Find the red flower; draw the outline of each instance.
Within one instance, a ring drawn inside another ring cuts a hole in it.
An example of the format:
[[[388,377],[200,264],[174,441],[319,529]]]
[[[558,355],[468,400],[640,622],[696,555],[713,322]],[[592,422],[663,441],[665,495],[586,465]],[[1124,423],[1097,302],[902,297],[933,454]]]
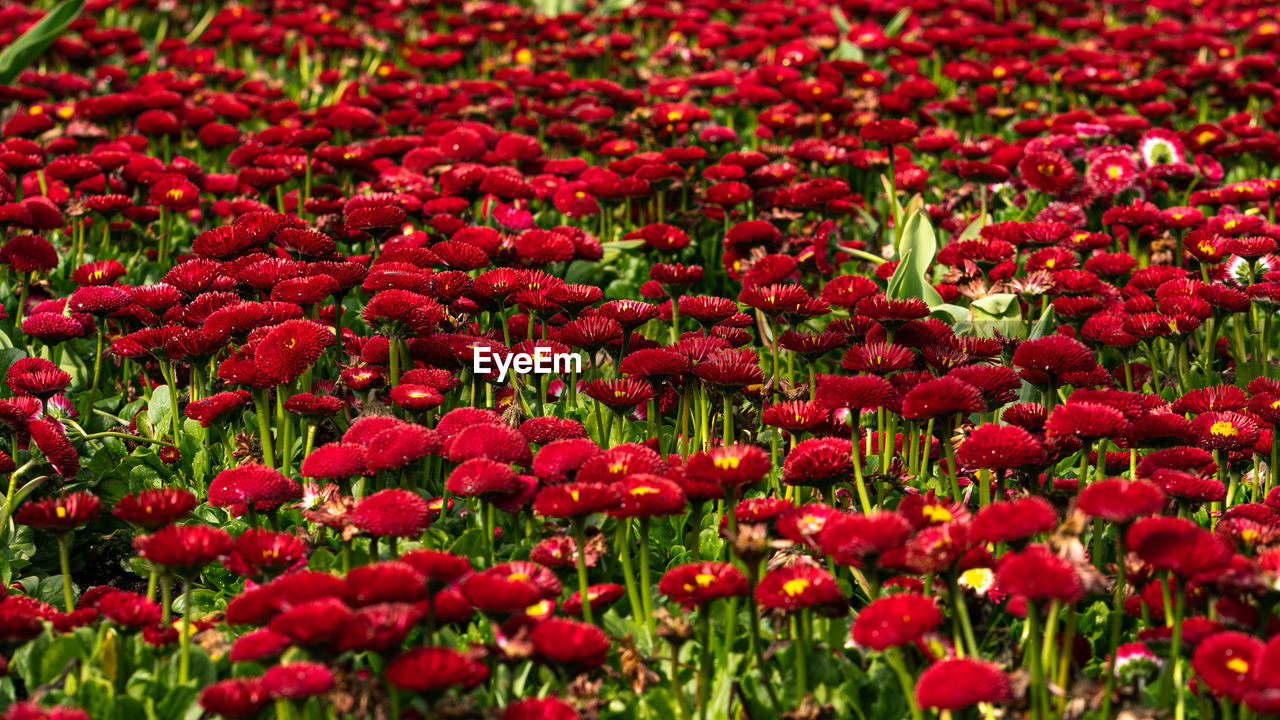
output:
[[[111,590],[96,602],[96,608],[103,617],[110,621],[131,629],[139,629],[157,624],[161,619],[161,607],[154,601],[141,594],[119,590]]]
[[[350,523],[376,537],[410,537],[418,535],[430,525],[431,512],[427,500],[414,492],[397,488],[389,488],[375,493],[361,500],[350,513]]]
[[[507,464],[485,458],[472,458],[464,462],[452,471],[446,483],[447,492],[462,497],[492,497],[512,492],[520,488],[520,481],[514,470]]]
[[[934,663],[922,672],[916,684],[916,702],[922,707],[944,710],[960,710],[979,703],[1001,703],[1012,699],[1012,693],[1008,676],[995,664],[972,658],[949,658]]]
[[[836,615],[847,606],[847,600],[833,576],[818,566],[806,563],[798,563],[794,565],[776,568],[766,573],[755,589],[755,598],[762,607],[783,610],[789,612],[811,607],[820,607]]]
[[[271,703],[271,697],[264,685],[262,678],[256,677],[230,678],[211,684],[202,691],[199,698],[199,704],[209,713],[233,719],[246,719],[255,717]]]
[[[295,535],[253,527],[235,539],[228,557],[223,562],[227,569],[241,576],[260,581],[274,576],[304,561],[307,556],[307,545]]]
[[[688,458],[684,468],[686,476],[700,482],[715,483],[727,488],[742,488],[754,485],[762,480],[772,468],[769,454],[757,446],[742,444],[735,444],[696,453]]]
[[[443,647],[421,647],[412,649],[394,658],[388,665],[385,672],[386,679],[399,689],[422,693],[437,693],[452,687],[469,688],[479,684],[488,677],[489,671],[485,665],[469,658],[452,649]]]
[[[658,476],[640,473],[632,475],[622,482],[618,488],[622,503],[619,508],[610,512],[616,517],[651,517],[675,515],[682,513],[687,507],[688,502],[684,490],[675,482]]]
[[[1255,637],[1241,632],[1230,631],[1217,633],[1206,638],[1197,644],[1192,659],[1192,664],[1198,681],[1204,684],[1213,695],[1238,702],[1254,687],[1250,679],[1263,653],[1264,643]]]
[[[13,517],[17,523],[56,532],[64,533],[87,524],[98,516],[101,508],[101,502],[97,496],[89,492],[78,492],[58,497],[25,502],[19,507]]]
[[[545,661],[582,669],[590,669],[605,664],[609,647],[609,640],[602,630],[595,625],[562,618],[550,618],[536,625],[530,635],[530,640],[537,655]]]
[[[920,594],[897,594],[879,598],[871,603],[859,613],[853,624],[852,637],[857,644],[882,652],[889,648],[913,643],[941,624],[944,618],[932,599]]]
[[[112,514],[122,520],[151,531],[173,523],[188,516],[198,503],[196,496],[187,490],[176,488],[149,489],[122,497],[112,509]]]
[[[1048,151],[1028,153],[1018,162],[1018,173],[1023,181],[1033,188],[1049,194],[1057,195],[1075,187],[1079,175],[1068,160],[1059,153]]]
[[[919,132],[918,126],[909,119],[886,118],[869,121],[860,128],[859,133],[862,140],[887,145],[900,145],[916,137]]]
[[[5,382],[15,394],[32,396],[45,400],[62,391],[71,380],[71,376],[50,361],[42,358],[27,357],[16,360],[7,370]]]
[[[975,540],[987,543],[1014,543],[1026,540],[1035,535],[1052,531],[1057,526],[1058,518],[1057,513],[1050,502],[1036,495],[1007,502],[996,502],[981,509],[973,518],[970,525],[970,535]]]
[[[688,608],[704,605],[720,598],[746,595],[749,589],[745,575],[733,565],[716,562],[701,562],[678,566],[667,571],[660,580],[658,586],[659,592]]]
[[[575,482],[558,485],[550,485],[542,488],[534,499],[533,510],[536,515],[561,518],[579,517],[595,513],[617,509],[621,504],[621,497],[616,487],[600,483]]]
[[[367,474],[366,452],[365,445],[345,442],[327,444],[313,449],[303,462],[300,471],[301,475],[306,477],[333,480],[337,480]]]
[[[300,700],[325,694],[335,686],[335,680],[331,671],[323,665],[315,662],[297,661],[285,664],[272,666],[263,674],[263,688],[271,697],[293,700]]]
[[[566,702],[555,697],[535,698],[513,702],[507,706],[501,716],[500,720],[578,720],[579,715],[575,709]]]
[[[302,376],[315,362],[328,346],[335,342],[332,330],[316,322],[305,320],[290,320],[276,326],[255,346],[254,359],[264,377],[278,384],[287,384]]]
[[[209,487],[208,501],[214,506],[231,507],[233,512],[240,515],[245,509],[260,510],[271,510],[290,500],[296,500],[302,497],[301,487],[294,481],[273,469],[257,463],[247,463],[238,467],[225,469],[216,476]]]
[[[223,530],[202,525],[170,525],[151,535],[139,537],[135,542],[135,547],[141,556],[158,565],[180,574],[186,574],[196,571],[226,555],[232,544],[230,536]]]
[[[972,469],[992,469],[1001,470],[1043,466],[1047,461],[1046,451],[1042,444],[1026,430],[1015,425],[1005,425],[985,424],[973,430],[960,444],[956,451],[956,461],[962,467]]]
[[[1069,561],[1055,554],[1042,545],[1031,545],[1025,551],[1008,553],[1000,559],[997,569],[997,582],[1002,591],[1023,596],[1030,600],[1057,600],[1070,603],[1078,601],[1084,597],[1085,587],[1078,572]]]

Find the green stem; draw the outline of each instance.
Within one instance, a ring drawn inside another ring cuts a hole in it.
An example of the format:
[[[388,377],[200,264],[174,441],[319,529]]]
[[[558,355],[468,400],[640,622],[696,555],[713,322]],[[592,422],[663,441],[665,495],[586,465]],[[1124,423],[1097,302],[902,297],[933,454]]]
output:
[[[66,612],[70,613],[75,610],[69,561],[69,532],[57,533],[57,541],[61,573],[63,585],[63,593]]]
[[[584,622],[593,623],[592,612],[589,599],[587,570],[586,565],[586,552],[585,521],[584,517],[573,517],[571,521],[572,530],[576,546],[576,561],[580,598],[582,605],[582,615]]]
[[[183,578],[183,607],[180,640],[179,684],[185,684],[189,678],[190,668],[190,644],[191,634],[190,630],[192,602],[192,584],[189,578]]]

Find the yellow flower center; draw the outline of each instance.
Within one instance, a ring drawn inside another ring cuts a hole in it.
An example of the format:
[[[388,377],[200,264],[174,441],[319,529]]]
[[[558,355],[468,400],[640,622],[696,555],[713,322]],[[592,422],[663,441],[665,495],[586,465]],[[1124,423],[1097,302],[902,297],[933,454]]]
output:
[[[790,597],[794,597],[801,594],[806,591],[811,584],[809,580],[801,578],[795,578],[784,583],[782,590]]]
[[[521,572],[515,572],[508,575],[507,580],[512,582],[519,581],[527,581],[531,579],[531,577],[525,573]]]
[[[660,490],[651,486],[637,486],[629,491],[632,496],[641,496],[661,493]]]
[[[1250,669],[1249,663],[1243,659],[1239,658],[1233,658],[1226,663],[1226,667],[1233,672],[1240,675],[1244,675],[1248,673]]]
[[[1230,421],[1222,420],[1214,423],[1210,428],[1210,433],[1215,436],[1224,437],[1231,437],[1239,435],[1239,431]]]
[[[932,522],[948,522],[952,520],[954,516],[951,512],[941,505],[928,505],[923,508],[922,512],[926,518]]]
[[[715,458],[714,464],[718,469],[727,470],[737,469],[740,466],[741,458],[737,456],[728,455]]]

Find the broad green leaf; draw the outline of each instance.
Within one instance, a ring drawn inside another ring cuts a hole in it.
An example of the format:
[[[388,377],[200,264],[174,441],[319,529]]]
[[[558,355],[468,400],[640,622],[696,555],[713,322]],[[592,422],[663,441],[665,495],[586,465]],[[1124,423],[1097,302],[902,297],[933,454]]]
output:
[[[30,66],[48,46],[58,38],[81,12],[85,4],[85,0],[65,0],[50,11],[39,21],[20,36],[0,53],[0,85],[11,85],[19,74]]]
[[[931,316],[937,317],[951,323],[959,323],[968,319],[970,314],[969,310],[963,307],[947,303],[941,303],[932,308]]]
[[[166,428],[170,427],[172,420],[173,405],[168,385],[161,385],[152,392],[152,397],[147,409],[147,418],[153,427]]]
[[[997,331],[1008,337],[1020,337],[1025,329],[1021,308],[1016,296],[1011,294],[994,294],[975,301],[971,304],[973,328],[979,336],[990,337]]]
[[[101,677],[91,676],[85,679],[79,690],[79,704],[84,709],[96,720],[113,720],[117,717],[114,688],[111,683]]]
[[[891,298],[897,299],[918,298],[923,300],[932,308],[942,304],[942,298],[931,284],[931,268],[937,249],[937,239],[930,222],[921,212],[910,214],[904,223],[902,240],[900,262],[889,282],[886,294]]]
[[[963,231],[959,235],[954,238],[956,242],[980,238],[981,228],[986,224],[982,221],[988,219],[984,216],[980,216],[969,223]]]
[[[835,55],[836,59],[860,61],[864,60],[864,54],[861,48],[849,40],[847,36],[851,28],[851,24],[842,10],[838,7],[832,7],[832,18],[840,33],[840,40]]]

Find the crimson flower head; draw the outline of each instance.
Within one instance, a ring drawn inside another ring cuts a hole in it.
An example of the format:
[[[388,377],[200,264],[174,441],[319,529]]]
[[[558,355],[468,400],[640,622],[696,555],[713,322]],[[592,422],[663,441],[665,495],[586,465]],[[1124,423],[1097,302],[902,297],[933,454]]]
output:
[[[639,378],[626,377],[622,378],[600,379],[583,384],[582,392],[616,412],[622,413],[629,412],[654,397],[654,391],[650,383]]]
[[[135,547],[141,556],[155,564],[168,569],[180,575],[194,573],[228,553],[232,545],[231,537],[223,530],[203,525],[170,525],[149,536],[141,536],[135,540]]]
[[[1048,461],[1044,446],[1028,431],[1015,425],[999,425],[988,423],[973,430],[961,443],[956,452],[957,463],[962,467],[970,469],[993,469],[1000,470],[1042,466]]]
[[[1249,416],[1234,411],[1215,411],[1199,414],[1193,422],[1193,428],[1199,445],[1205,448],[1215,450],[1241,450],[1252,446],[1257,440],[1261,430],[1259,423]]]
[[[605,663],[609,647],[609,641],[603,630],[596,625],[563,618],[552,618],[537,624],[530,635],[535,654],[544,661],[581,669],[589,669],[599,667]]]
[[[817,388],[814,403],[828,410],[847,409],[858,412],[863,410],[888,406],[896,400],[897,394],[887,379],[873,375],[857,375],[853,376],[825,376],[818,378]]]
[[[741,488],[754,485],[762,480],[772,467],[769,454],[757,446],[742,444],[714,448],[696,453],[689,458],[684,467],[686,476],[700,482],[715,483],[727,488]]]
[[[853,624],[852,637],[857,644],[882,652],[891,647],[912,644],[942,623],[943,619],[942,613],[932,599],[923,595],[907,593],[881,597],[871,603],[859,613]]]
[[[122,497],[112,509],[112,514],[118,518],[149,531],[153,531],[187,517],[198,503],[196,496],[187,490],[179,488],[158,488],[145,490]]]
[[[947,658],[934,663],[922,672],[916,684],[916,699],[919,706],[944,710],[961,710],[980,703],[1001,703],[1012,699],[1011,685],[1007,674],[995,664],[972,658]]]
[[[1098,364],[1091,351],[1079,341],[1057,334],[1053,334],[1041,338],[1025,341],[1019,344],[1013,355],[1012,364],[1021,370],[1020,375],[1029,382],[1040,387],[1060,385],[1062,376],[1067,373],[1089,371]]]
[[[885,145],[899,145],[907,142],[917,136],[919,128],[911,119],[883,118],[868,122],[860,128],[859,135],[863,141],[879,143]]]
[[[409,537],[418,535],[430,525],[431,513],[427,500],[416,493],[401,488],[390,488],[375,493],[361,500],[350,513],[350,522],[362,530],[378,537]]]
[[[240,677],[216,682],[206,687],[199,696],[199,705],[211,714],[237,720],[246,719],[255,717],[272,702],[271,696],[265,688],[261,677]]]
[[[247,509],[257,510],[271,510],[288,501],[300,499],[302,495],[301,487],[296,482],[273,469],[257,463],[247,463],[238,467],[225,469],[216,476],[210,485],[208,497],[210,504],[220,507],[230,507],[237,515]]]
[[[549,485],[540,489],[534,500],[533,507],[534,514],[546,517],[573,518],[616,509],[621,505],[621,497],[616,487],[601,483],[573,482],[559,485]]]
[[[731,564],[715,562],[701,562],[678,566],[666,572],[660,580],[658,588],[661,593],[688,608],[700,607],[720,598],[746,595],[749,589],[746,577],[740,570]]]
[[[66,435],[61,424],[55,420],[43,418],[30,421],[27,425],[27,430],[37,447],[56,472],[63,477],[72,478],[78,474],[80,466],[79,454]]]
[[[1057,600],[1070,603],[1084,598],[1085,588],[1079,573],[1069,561],[1055,554],[1043,545],[1033,545],[1020,552],[1010,552],[1000,559],[996,576],[999,587],[1008,593],[1021,595],[1030,600]]]
[[[275,576],[301,562],[305,562],[307,555],[307,545],[295,535],[258,528],[252,528],[236,538],[227,557],[223,562],[228,569],[237,574],[260,582]]]
[[[283,384],[293,382],[311,367],[328,346],[336,342],[332,330],[318,323],[307,320],[289,320],[273,328],[255,347],[254,358],[259,372],[274,383]]]
[[[1256,637],[1242,632],[1226,631],[1211,635],[1197,644],[1192,659],[1197,681],[1204,684],[1213,695],[1239,703],[1255,686],[1253,678],[1257,676],[1265,644]],[[1268,669],[1267,673],[1274,674],[1275,669]]]
[[[452,687],[470,688],[484,681],[489,673],[487,666],[450,648],[442,647],[420,647],[411,649],[394,658],[388,665],[385,672],[386,679],[399,689],[424,694],[436,694]]]
[[[506,494],[521,488],[519,478],[510,465],[493,460],[477,457],[465,461],[452,471],[446,483],[446,491],[460,497],[492,497]]]
[[[32,396],[45,400],[62,391],[71,380],[71,376],[49,360],[36,357],[27,357],[16,360],[9,368],[6,375],[6,383],[15,394]]]
[[[1164,492],[1155,484],[1138,480],[1133,481],[1116,478],[1109,478],[1092,483],[1080,491],[1077,506],[1083,513],[1115,523],[1127,523],[1143,516],[1156,514],[1163,508],[1166,500]]]
[[[17,523],[58,533],[68,532],[84,525],[96,518],[101,510],[101,502],[97,496],[89,492],[77,492],[54,498],[49,498],[23,503],[15,513],[14,519]]]
[[[755,597],[761,606],[790,612],[807,608],[816,607],[829,614],[837,615],[847,610],[847,600],[833,576],[823,568],[807,563],[798,563],[794,565],[776,568],[766,573],[755,589]]]
[[[124,308],[133,302],[131,293],[123,288],[106,285],[92,285],[79,288],[70,297],[67,302],[68,306],[75,312],[81,312],[103,317]]]
[[[263,687],[271,697],[292,700],[301,700],[322,695],[335,687],[335,679],[332,672],[323,664],[306,661],[296,661],[270,667],[263,676]]]

